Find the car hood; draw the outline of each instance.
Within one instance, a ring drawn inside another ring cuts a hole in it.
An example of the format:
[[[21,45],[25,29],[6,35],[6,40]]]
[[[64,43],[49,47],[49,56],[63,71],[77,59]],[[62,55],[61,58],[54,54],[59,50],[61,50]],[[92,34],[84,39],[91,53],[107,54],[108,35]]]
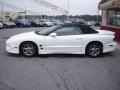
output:
[[[44,22],[47,24],[53,24],[53,22]]]
[[[22,22],[22,24],[26,25],[30,24],[27,22]]]
[[[26,32],[28,33],[24,33],[16,35],[13,36],[8,39],[9,41],[12,40],[12,41],[23,40],[31,38],[37,35],[33,32]]]
[[[104,35],[115,35],[115,32],[110,31],[106,30],[95,30],[99,32],[99,34]]]

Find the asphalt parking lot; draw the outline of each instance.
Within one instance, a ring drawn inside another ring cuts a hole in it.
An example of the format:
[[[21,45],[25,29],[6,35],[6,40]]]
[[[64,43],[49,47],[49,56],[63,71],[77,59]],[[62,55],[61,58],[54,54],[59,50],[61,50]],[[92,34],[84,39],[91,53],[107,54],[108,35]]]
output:
[[[105,54],[101,57],[97,58],[90,58],[84,55],[45,55],[39,56],[41,55],[31,58],[26,58],[19,55],[6,54],[5,49],[5,42],[10,36],[24,32],[39,30],[44,29],[42,28],[16,28],[14,29],[6,29],[0,30],[0,90],[120,90],[120,50],[118,49],[114,52],[109,53]]]

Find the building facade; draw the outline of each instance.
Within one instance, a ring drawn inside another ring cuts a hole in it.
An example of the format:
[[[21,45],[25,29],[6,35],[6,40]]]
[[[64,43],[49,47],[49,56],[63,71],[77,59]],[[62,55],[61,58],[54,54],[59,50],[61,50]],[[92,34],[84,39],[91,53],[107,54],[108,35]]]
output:
[[[0,11],[0,21],[10,21],[14,20],[19,16],[25,17],[23,16],[25,16],[25,12],[17,12],[7,11],[3,11],[5,12]]]
[[[120,0],[101,0],[101,2],[99,4],[99,9],[102,10],[102,20],[101,29],[103,30],[107,30],[114,31],[116,34],[116,38],[119,42],[120,40]]]

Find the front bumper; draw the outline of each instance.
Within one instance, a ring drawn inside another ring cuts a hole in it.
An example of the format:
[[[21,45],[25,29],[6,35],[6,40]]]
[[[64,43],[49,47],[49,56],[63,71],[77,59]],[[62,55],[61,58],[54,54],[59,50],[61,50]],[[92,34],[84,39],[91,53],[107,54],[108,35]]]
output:
[[[6,50],[8,53],[19,54],[19,47],[15,46],[17,45],[13,43],[8,43],[6,40]]]

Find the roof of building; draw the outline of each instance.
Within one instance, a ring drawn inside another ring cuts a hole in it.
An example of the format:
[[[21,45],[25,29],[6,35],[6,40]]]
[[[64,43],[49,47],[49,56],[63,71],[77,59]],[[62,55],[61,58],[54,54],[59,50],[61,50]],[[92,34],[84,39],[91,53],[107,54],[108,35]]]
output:
[[[102,4],[108,1],[109,0],[101,0],[100,3],[101,4]]]
[[[100,8],[100,5],[107,2],[107,0],[101,0],[99,3],[98,8]]]
[[[99,4],[98,8],[104,10],[109,9],[113,9],[118,10],[119,9],[120,11],[120,0],[101,0],[101,2]]]

